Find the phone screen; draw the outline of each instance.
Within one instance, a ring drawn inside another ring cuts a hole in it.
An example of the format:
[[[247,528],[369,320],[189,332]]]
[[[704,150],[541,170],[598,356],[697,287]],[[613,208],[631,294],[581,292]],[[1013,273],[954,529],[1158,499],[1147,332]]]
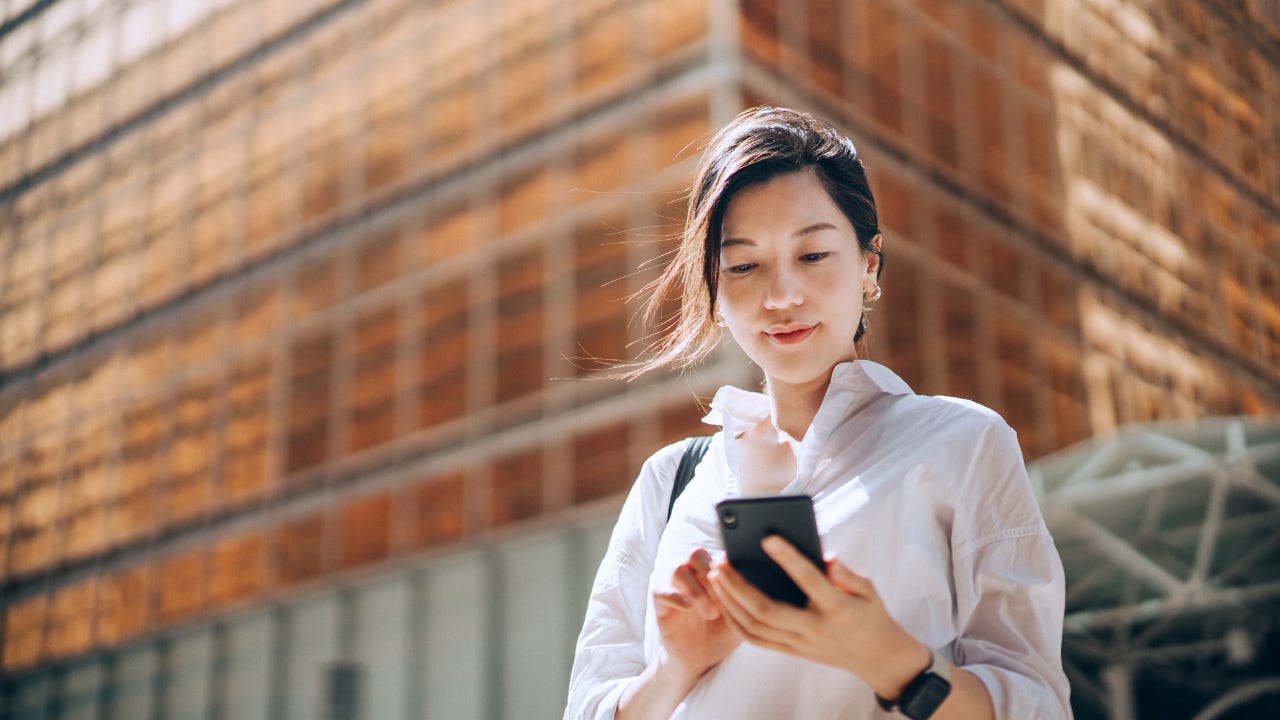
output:
[[[727,556],[732,566],[755,586],[772,598],[800,607],[807,605],[807,597],[779,565],[766,554],[760,544],[765,537],[776,534],[787,540],[820,569],[824,570],[820,540],[817,531],[811,497],[805,495],[790,495],[731,499],[719,502],[716,507]]]

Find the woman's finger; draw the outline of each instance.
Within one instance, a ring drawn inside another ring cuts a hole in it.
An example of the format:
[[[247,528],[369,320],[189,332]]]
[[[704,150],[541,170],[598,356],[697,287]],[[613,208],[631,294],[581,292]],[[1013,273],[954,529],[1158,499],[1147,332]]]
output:
[[[824,573],[783,538],[777,535],[772,535],[761,541],[761,547],[791,578],[812,602],[824,605],[828,604],[834,599],[832,595],[834,589]]]
[[[692,553],[688,563],[695,571],[704,575],[710,571],[711,567],[711,559],[710,555],[705,549],[699,548]]]
[[[857,597],[872,598],[876,596],[874,587],[869,579],[854,572],[837,560],[833,558],[827,561],[827,575],[830,580],[837,588]]]
[[[678,592],[670,592],[654,591],[653,597],[656,608],[666,608],[680,610],[689,610],[692,606],[692,601],[686,596]]]
[[[731,597],[724,596],[720,598],[722,610],[722,617],[733,632],[755,645],[762,647],[792,654],[796,654],[799,636],[786,630],[770,626],[757,620]]]
[[[687,565],[692,569],[694,577],[709,597],[712,593],[709,578],[709,573],[711,569],[711,557],[704,549],[698,549],[691,556]]]
[[[714,620],[720,615],[719,610],[707,586],[697,576],[694,570],[686,564],[678,567],[673,575],[673,584],[679,592],[686,596],[691,602],[690,608],[694,610],[705,620]]]
[[[687,595],[693,598],[702,590],[702,586],[697,580],[692,570],[686,565],[680,565],[674,571],[672,577],[672,584],[678,591]]]
[[[766,637],[783,643],[796,638],[808,624],[808,617],[805,612],[788,604],[771,600],[725,562],[716,566],[711,576],[712,587],[716,589],[716,597],[726,612],[734,612],[739,624],[748,628],[752,637]]]

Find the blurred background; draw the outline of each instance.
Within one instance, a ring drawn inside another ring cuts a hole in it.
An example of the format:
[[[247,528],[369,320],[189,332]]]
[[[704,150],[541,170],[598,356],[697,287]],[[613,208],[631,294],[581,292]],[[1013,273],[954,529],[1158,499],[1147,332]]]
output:
[[[884,295],[871,319],[871,353],[923,393],[966,396],[997,409],[1017,431],[1069,575],[1065,657],[1077,718],[1280,718],[1280,6],[1270,0],[268,0],[0,0],[0,716],[7,718],[559,718],[587,591],[621,501],[645,457],[666,443],[706,430],[697,401],[725,382],[755,384],[757,375],[729,342],[695,372],[609,381],[607,360],[638,358],[649,336],[623,298],[642,290],[677,233],[697,155],[711,132],[746,107],[766,102],[816,112],[847,131],[867,163],[887,237]]]

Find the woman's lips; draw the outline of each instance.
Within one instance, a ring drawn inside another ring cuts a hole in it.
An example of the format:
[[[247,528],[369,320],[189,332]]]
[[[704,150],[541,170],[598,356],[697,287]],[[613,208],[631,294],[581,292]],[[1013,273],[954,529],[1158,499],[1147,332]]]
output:
[[[788,345],[797,343],[802,341],[811,334],[816,326],[803,326],[792,329],[787,329],[775,330],[766,332],[766,334],[771,340],[780,344]]]

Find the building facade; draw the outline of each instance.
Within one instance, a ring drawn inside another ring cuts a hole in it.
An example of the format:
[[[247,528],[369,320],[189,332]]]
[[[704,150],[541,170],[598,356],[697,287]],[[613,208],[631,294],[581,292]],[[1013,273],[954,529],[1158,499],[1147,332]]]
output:
[[[555,709],[538,694],[566,680],[572,636],[610,519],[642,460],[663,444],[702,430],[698,401],[724,382],[755,383],[758,377],[731,346],[688,375],[656,374],[628,383],[609,379],[611,361],[639,358],[651,337],[625,299],[645,290],[684,216],[684,196],[702,142],[745,106],[789,105],[828,117],[852,136],[867,164],[886,234],[884,296],[872,317],[871,352],[921,392],[971,397],[1002,412],[1032,459],[1133,422],[1276,413],[1280,399],[1280,13],[1270,2],[1103,0],[887,0],[880,2],[729,0],[265,0],[12,0],[0,3],[0,649],[6,717],[316,717],[329,679],[381,653],[404,661],[359,674],[364,699],[396,697],[396,706],[363,706],[368,717],[545,715]]]

